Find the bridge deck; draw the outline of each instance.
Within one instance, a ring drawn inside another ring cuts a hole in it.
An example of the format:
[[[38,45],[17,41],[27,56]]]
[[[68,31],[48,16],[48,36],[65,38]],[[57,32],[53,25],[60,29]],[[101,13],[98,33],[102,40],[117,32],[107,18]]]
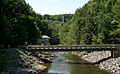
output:
[[[104,45],[28,45],[26,48],[26,49],[34,51],[116,51],[117,48],[120,47],[120,45],[119,44],[115,45],[115,44],[110,45],[112,44],[108,44]]]

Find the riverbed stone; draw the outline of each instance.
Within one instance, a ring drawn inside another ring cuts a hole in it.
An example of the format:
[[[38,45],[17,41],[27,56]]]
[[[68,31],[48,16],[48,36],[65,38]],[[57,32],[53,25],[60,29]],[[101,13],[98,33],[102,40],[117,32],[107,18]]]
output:
[[[88,53],[88,54],[81,57],[82,58],[85,60],[87,60],[89,62],[94,63],[98,62],[103,59],[107,58],[111,56],[111,52],[109,51],[96,51],[94,52]]]
[[[102,62],[98,65],[100,69],[107,70],[108,72],[112,72],[114,74],[120,74],[120,57],[116,58],[111,58],[107,60]],[[105,58],[107,58],[111,56],[111,52],[109,51],[99,51],[101,52],[96,51],[95,52],[87,53],[86,55],[82,55],[82,57],[81,58],[89,62],[94,63],[99,61]],[[76,52],[75,52],[72,53],[79,56]]]
[[[101,63],[100,62],[99,68],[102,69],[115,73],[120,74],[120,57],[116,58],[112,58],[108,60]]]

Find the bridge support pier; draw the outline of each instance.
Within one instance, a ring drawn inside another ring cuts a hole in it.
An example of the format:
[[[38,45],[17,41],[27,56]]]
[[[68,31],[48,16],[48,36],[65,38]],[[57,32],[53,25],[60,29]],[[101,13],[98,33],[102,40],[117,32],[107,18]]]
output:
[[[111,50],[111,58],[114,58],[114,52],[115,51]]]

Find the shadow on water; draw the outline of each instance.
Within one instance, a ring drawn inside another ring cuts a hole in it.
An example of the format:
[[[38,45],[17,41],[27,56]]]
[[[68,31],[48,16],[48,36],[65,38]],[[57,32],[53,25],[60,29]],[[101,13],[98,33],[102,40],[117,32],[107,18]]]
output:
[[[56,63],[61,64],[74,64],[87,65],[94,65],[94,63],[85,63],[87,62],[82,63],[78,61],[72,61],[66,62],[68,61],[64,62],[62,62],[56,61],[58,62],[53,62],[49,63],[49,61],[47,64],[55,63],[58,64]]]

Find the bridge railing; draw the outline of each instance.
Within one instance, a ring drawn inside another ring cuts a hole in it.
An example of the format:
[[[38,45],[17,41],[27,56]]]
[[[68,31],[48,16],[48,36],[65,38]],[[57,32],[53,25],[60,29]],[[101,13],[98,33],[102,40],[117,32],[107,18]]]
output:
[[[81,49],[85,48],[83,49],[90,49],[88,48],[95,49],[101,48],[99,49],[104,48],[110,48],[108,49],[112,48],[110,49],[119,48],[120,48],[120,44],[99,44],[95,45],[29,45],[25,48],[30,49],[54,49],[52,48],[57,49],[78,49],[83,48]]]
[[[26,49],[34,51],[111,51],[111,57],[114,57],[114,51],[119,51],[120,49],[120,44],[100,44],[96,45],[28,45],[27,44]]]

